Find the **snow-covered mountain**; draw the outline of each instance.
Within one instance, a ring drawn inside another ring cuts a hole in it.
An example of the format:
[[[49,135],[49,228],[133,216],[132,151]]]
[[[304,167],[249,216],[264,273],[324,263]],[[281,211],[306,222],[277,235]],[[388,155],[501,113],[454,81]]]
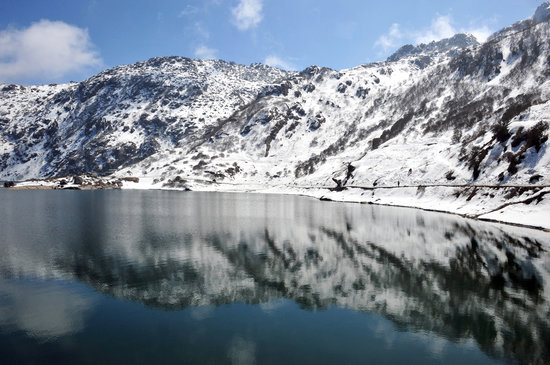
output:
[[[264,87],[287,76],[285,72],[258,64],[247,67],[219,61],[196,61],[183,58],[172,57],[168,58],[156,58],[134,65],[117,67],[101,73],[81,83],[73,83],[66,85],[48,85],[25,87],[13,85],[2,85],[1,111],[2,139],[1,163],[2,177],[18,179],[90,172],[104,173],[108,170],[133,164],[159,152],[179,146],[189,145],[220,120],[229,117],[232,112],[253,100]]]
[[[258,64],[245,66],[219,61],[161,57],[133,65],[116,67],[80,83],[32,86],[0,85],[0,180],[14,180],[86,173],[130,175],[142,178],[153,186],[180,186],[184,180],[238,184],[334,186],[333,178],[355,186],[458,183],[515,184],[549,184],[550,156],[546,154],[550,113],[550,3],[543,3],[532,18],[519,22],[496,33],[481,45],[472,35],[459,34],[451,38],[428,44],[404,46],[385,61],[339,71],[313,66],[297,74]]]

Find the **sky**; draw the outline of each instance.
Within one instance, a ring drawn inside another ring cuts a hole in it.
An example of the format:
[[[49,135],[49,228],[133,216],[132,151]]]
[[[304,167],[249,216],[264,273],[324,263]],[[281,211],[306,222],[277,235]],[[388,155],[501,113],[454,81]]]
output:
[[[103,0],[0,0],[0,83],[30,84],[81,81],[103,70],[119,65],[130,64],[159,56],[180,56],[192,58],[216,58],[241,64],[262,63],[288,70],[301,70],[311,65],[324,66],[339,70],[371,62],[384,60],[402,45],[424,43],[448,37],[459,32],[472,33],[481,41],[494,32],[519,20],[530,18],[542,0],[384,0],[380,1],[358,0]]]

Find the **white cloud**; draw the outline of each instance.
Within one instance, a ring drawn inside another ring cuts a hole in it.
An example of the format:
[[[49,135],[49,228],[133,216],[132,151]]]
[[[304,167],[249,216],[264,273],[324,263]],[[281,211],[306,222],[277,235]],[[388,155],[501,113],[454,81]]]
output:
[[[269,66],[280,68],[285,70],[292,71],[297,70],[297,67],[293,64],[275,55],[269,55],[269,56],[265,58],[264,63],[265,64]]]
[[[58,21],[41,20],[24,29],[9,28],[0,32],[0,82],[17,82],[26,81],[37,78],[50,81],[57,80],[68,74],[102,66],[102,61],[92,44],[87,30]]]
[[[70,286],[54,281],[47,281],[40,284],[23,284],[0,281],[0,297],[6,300],[0,301],[0,326],[13,326],[25,332],[29,335],[44,340],[51,340],[55,338],[70,335],[80,331],[85,327],[87,314],[95,305],[94,300],[70,290]]]
[[[485,42],[490,35],[494,33],[494,30],[491,30],[488,25],[483,25],[476,28],[472,28],[464,30],[463,32],[472,34],[480,42]]]
[[[489,23],[495,22],[492,20],[485,21],[485,24],[477,25],[470,24],[468,27],[456,28],[453,25],[454,22],[451,16],[447,15],[448,16],[439,16],[432,21],[431,27],[423,31],[417,32],[414,39],[416,43],[429,43],[429,42],[451,37],[458,33],[466,33],[474,35],[478,41],[483,42],[494,32],[489,28]]]
[[[381,36],[377,39],[375,43],[375,47],[379,47],[385,52],[386,52],[400,45],[399,43],[403,37],[402,33],[401,33],[399,24],[394,23],[390,28],[387,34]]]
[[[195,6],[191,5],[187,5],[178,15],[178,17],[183,17],[195,15],[199,12],[199,8],[198,8]]]
[[[429,28],[418,30],[402,30],[400,25],[396,23],[392,24],[387,33],[380,36],[374,43],[374,47],[382,50],[382,52],[386,53],[408,43],[418,44],[423,43],[428,43],[450,37],[458,33],[468,33],[474,35],[478,41],[482,42],[486,40],[493,32],[490,28],[489,24],[494,23],[494,20],[487,20],[480,24],[471,24],[467,27],[457,28],[454,25],[454,21],[450,15],[438,15],[432,22]]]
[[[198,36],[204,40],[208,40],[210,37],[210,33],[208,29],[200,22],[195,22],[194,25],[194,31]]]
[[[428,43],[432,41],[451,37],[458,32],[455,29],[452,25],[452,21],[451,17],[447,15],[448,16],[439,16],[433,20],[430,28],[417,32],[414,37],[415,44]]]
[[[237,28],[241,30],[247,30],[256,26],[260,23],[263,17],[262,10],[263,7],[262,0],[239,0],[239,4],[234,8],[232,9],[233,21]]]
[[[217,54],[217,50],[215,49],[210,48],[204,45],[200,45],[195,51],[194,54],[196,58],[205,59],[215,59]]]

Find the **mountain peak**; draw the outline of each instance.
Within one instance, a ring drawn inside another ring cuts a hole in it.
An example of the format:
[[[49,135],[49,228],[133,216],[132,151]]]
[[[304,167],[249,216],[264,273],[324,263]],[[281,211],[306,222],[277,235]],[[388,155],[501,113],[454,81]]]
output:
[[[477,40],[473,35],[464,33],[459,33],[454,36],[437,41],[433,41],[426,44],[424,43],[414,46],[410,44],[403,46],[390,56],[388,57],[387,61],[392,62],[397,61],[406,57],[417,57],[417,58],[433,56],[437,54],[444,53],[450,56],[454,56],[458,51],[471,46],[475,46],[479,44]],[[419,64],[420,67],[425,66],[425,60]]]
[[[547,2],[542,3],[536,10],[533,16],[533,19],[535,23],[539,23],[544,22],[550,19],[550,2],[546,1]]]

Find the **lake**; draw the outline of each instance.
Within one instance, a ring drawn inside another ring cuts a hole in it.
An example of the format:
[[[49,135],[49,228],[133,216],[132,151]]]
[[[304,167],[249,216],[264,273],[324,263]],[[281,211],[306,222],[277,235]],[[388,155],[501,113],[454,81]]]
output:
[[[454,216],[410,209],[328,202],[298,196],[156,191],[13,191],[0,188],[0,363],[105,364],[137,363],[222,364],[441,364],[550,363],[550,234],[516,227],[484,223]]]

